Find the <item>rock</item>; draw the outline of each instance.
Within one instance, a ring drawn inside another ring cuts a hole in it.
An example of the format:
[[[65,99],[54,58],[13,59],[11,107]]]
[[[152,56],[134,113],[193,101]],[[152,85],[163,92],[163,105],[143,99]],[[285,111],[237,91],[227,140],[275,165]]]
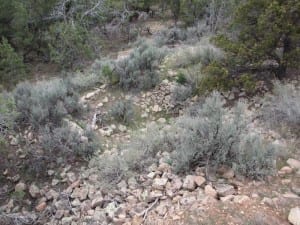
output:
[[[15,192],[24,192],[26,189],[27,188],[25,183],[21,182],[19,182],[15,187]]]
[[[35,209],[36,209],[37,212],[41,212],[45,210],[47,206],[46,202],[41,202],[43,203],[38,204]]]
[[[135,178],[134,177],[130,177],[128,180],[128,185],[130,189],[135,189],[136,188],[138,184]]]
[[[113,134],[113,129],[110,127],[105,127],[101,129],[99,129],[100,134],[104,136],[109,137]]]
[[[171,184],[171,188],[173,191],[177,191],[181,189],[183,185],[183,184],[180,178],[176,177],[175,180],[174,178]]]
[[[292,168],[298,170],[300,169],[300,161],[295,159],[293,159],[291,158],[287,160],[287,164]]]
[[[262,201],[260,202],[263,204],[267,205],[271,207],[274,207],[274,203],[272,199],[267,197],[264,197]]]
[[[161,107],[158,105],[154,105],[152,109],[153,112],[158,112],[162,111]]]
[[[64,217],[63,219],[62,217],[61,224],[64,225],[71,225],[73,218],[74,217]]]
[[[194,176],[194,180],[195,184],[199,187],[203,185],[205,183],[206,179],[204,177],[200,176]]]
[[[242,204],[250,200],[250,198],[248,196],[244,195],[238,195],[234,197],[233,202],[235,203]]]
[[[10,145],[15,146],[16,146],[20,143],[19,142],[18,138],[14,137],[12,137],[10,143]]]
[[[281,168],[278,173],[280,174],[284,174],[282,175],[287,174],[288,174],[292,173],[293,169],[292,168],[288,166],[285,166]]]
[[[31,184],[29,188],[29,192],[32,198],[37,198],[40,194],[40,190],[35,184]]]
[[[206,185],[204,189],[205,194],[214,198],[218,197],[217,196],[217,193],[215,189],[210,185]]]
[[[112,202],[108,204],[105,209],[105,212],[108,217],[112,219],[112,217],[113,219],[115,214],[118,210],[118,208],[115,202]]]
[[[88,191],[89,193],[88,188],[85,188],[81,187],[83,188],[75,188],[72,194],[71,195],[72,198],[78,198],[82,201],[86,199],[87,199],[88,193]]]
[[[70,129],[71,131],[76,132],[80,135],[83,135],[84,134],[84,130],[76,123],[66,118],[64,118],[63,121]]]
[[[90,100],[90,99],[95,97],[100,91],[99,88],[98,90],[91,92],[87,93],[84,97],[85,100]]]
[[[228,195],[233,195],[235,192],[235,190],[233,186],[231,185],[223,184],[219,184],[215,186],[217,194],[221,197],[224,197]]]
[[[152,187],[155,189],[160,190],[164,190],[165,187],[168,181],[168,179],[166,178],[158,178],[154,179]]]
[[[119,129],[120,132],[126,132],[127,131],[127,127],[123,125],[119,125],[118,129]]]
[[[196,188],[196,182],[195,184],[194,176],[190,175],[188,175],[184,180],[183,185],[182,187],[187,190],[192,191]]]
[[[57,179],[53,179],[51,183],[52,186],[56,186],[60,181]]]
[[[293,208],[291,209],[289,214],[288,217],[289,222],[294,225],[300,225],[300,208],[298,207]]]
[[[155,172],[151,172],[147,174],[147,177],[151,179],[155,179],[153,178],[157,175],[156,174]]]
[[[96,208],[97,207],[102,207],[104,202],[104,200],[102,196],[99,196],[97,197],[92,200],[92,204],[91,205],[92,209]]]
[[[156,121],[161,124],[164,124],[168,121],[164,118],[160,118]]]
[[[222,202],[226,202],[231,201],[234,199],[234,195],[228,195],[224,197],[220,197],[220,199]]]

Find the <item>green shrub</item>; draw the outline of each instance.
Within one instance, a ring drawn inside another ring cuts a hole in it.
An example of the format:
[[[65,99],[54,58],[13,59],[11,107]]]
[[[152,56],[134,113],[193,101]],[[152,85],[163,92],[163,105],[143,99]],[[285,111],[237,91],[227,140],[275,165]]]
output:
[[[26,73],[25,68],[22,57],[17,54],[13,48],[8,42],[6,38],[2,38],[2,42],[0,44],[0,84],[6,86],[11,86],[24,77],[25,73]]]
[[[109,111],[109,116],[116,120],[116,121],[128,124],[128,123],[132,122],[132,121],[134,117],[134,109],[133,104],[131,100],[121,100],[112,105],[112,106]]]
[[[251,74],[243,74],[239,77],[238,82],[242,88],[244,88],[246,92],[250,94],[255,92],[256,88],[256,84],[255,80]]]
[[[176,82],[179,84],[184,85],[187,81],[187,80],[184,73],[180,72],[179,72],[176,78]]]
[[[46,124],[50,126],[56,126],[60,124],[62,120],[62,118],[68,114],[74,114],[78,113],[83,109],[79,103],[79,96],[73,88],[65,81],[61,79],[55,79],[50,81],[45,81],[39,82],[34,85],[27,82],[22,83],[17,86],[14,92],[14,100],[16,105],[16,109],[19,114],[19,122],[27,124],[28,123],[33,126],[33,128],[37,129],[41,126],[45,126]]]
[[[229,76],[229,73],[227,69],[220,64],[216,62],[213,62],[203,69],[202,71],[205,76],[203,78],[200,82],[200,84],[198,88],[199,93],[211,92],[214,90],[224,91],[228,91],[229,90],[233,87],[235,83],[233,79]]]
[[[116,71],[120,79],[119,83],[120,87],[126,90],[134,89],[143,90],[149,89],[153,87],[157,84],[159,80],[158,67],[165,55],[165,50],[155,47],[144,41],[145,42],[140,42],[139,46],[131,53],[129,57],[119,61],[116,64]]]
[[[45,38],[48,44],[50,53],[50,60],[60,65],[64,68],[72,67],[76,63],[81,63],[83,59],[89,59],[92,55],[92,49],[89,42],[90,38],[87,30],[83,27],[77,24],[61,22],[54,24],[49,27],[49,32],[46,33]]]

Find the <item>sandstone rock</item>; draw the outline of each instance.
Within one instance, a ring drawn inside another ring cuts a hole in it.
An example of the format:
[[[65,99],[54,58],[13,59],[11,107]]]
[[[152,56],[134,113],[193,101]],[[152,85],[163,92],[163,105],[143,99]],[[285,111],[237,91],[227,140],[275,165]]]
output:
[[[187,190],[192,191],[196,188],[196,182],[195,184],[194,176],[190,175],[188,175],[184,180],[183,185],[182,187]]]
[[[292,173],[293,169],[292,168],[288,166],[285,166],[281,168],[278,173],[281,174],[288,174]]]
[[[127,131],[127,127],[123,125],[119,125],[118,128],[120,132],[126,132]]]
[[[194,180],[195,184],[199,187],[203,185],[205,183],[206,179],[204,177],[200,176],[194,176]]]
[[[15,187],[15,191],[18,192],[24,192],[25,191],[27,187],[25,183],[21,182],[19,182]]]
[[[260,202],[263,204],[267,205],[271,207],[274,207],[274,203],[272,199],[267,197],[264,197],[262,201]]]
[[[234,195],[228,195],[224,197],[220,197],[220,200],[223,202],[228,202],[233,200],[234,199]]]
[[[105,212],[108,217],[112,219],[113,217],[114,219],[115,214],[118,210],[118,207],[115,202],[112,202],[108,204],[105,209]]]
[[[300,225],[300,209],[299,207],[295,207],[296,208],[292,208],[290,211],[288,218],[289,222],[294,225]]]
[[[43,203],[38,204],[35,209],[37,210],[35,211],[41,212],[45,210],[47,206],[46,202],[41,202]]]
[[[164,118],[160,118],[156,121],[161,124],[164,124],[168,121]]]
[[[251,199],[247,196],[245,195],[238,195],[234,197],[233,202],[235,203],[242,204],[247,202]]]
[[[88,193],[89,192],[88,188],[83,188],[83,187],[81,188],[75,188],[72,194],[71,195],[72,198],[78,198],[82,201],[86,199],[87,199]]]
[[[224,184],[219,184],[215,186],[217,194],[221,197],[224,197],[228,195],[233,195],[235,192],[235,190],[233,186],[232,185]]]
[[[166,178],[158,178],[154,179],[152,187],[155,189],[160,190],[164,190],[165,187],[168,181],[168,179]]]
[[[218,197],[217,196],[217,193],[215,189],[210,185],[206,185],[204,189],[205,194],[214,198]]]
[[[287,164],[292,168],[298,170],[300,169],[300,161],[295,159],[293,159],[291,158],[287,160]]]
[[[29,188],[29,192],[32,198],[37,198],[40,194],[40,190],[35,184],[31,184]]]
[[[96,208],[97,207],[102,207],[104,202],[104,200],[102,196],[99,196],[97,197],[92,200],[92,204],[91,205],[92,209]]]
[[[15,146],[17,146],[19,144],[19,140],[15,137],[12,137],[10,143],[10,145]]]
[[[64,225],[71,225],[73,218],[74,217],[64,217],[63,219],[62,217],[61,224]]]

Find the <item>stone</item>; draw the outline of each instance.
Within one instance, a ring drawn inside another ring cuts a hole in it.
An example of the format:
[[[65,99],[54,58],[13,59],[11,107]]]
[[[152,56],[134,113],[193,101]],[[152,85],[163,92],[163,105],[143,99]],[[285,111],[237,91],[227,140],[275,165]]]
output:
[[[278,173],[281,174],[288,174],[292,173],[293,169],[292,168],[288,166],[285,166],[281,168]]]
[[[160,118],[156,121],[161,124],[164,124],[168,121],[164,118]]]
[[[274,203],[272,199],[267,197],[264,197],[262,201],[260,202],[263,204],[267,205],[271,207],[274,207]]]
[[[204,189],[205,194],[214,198],[218,197],[217,196],[217,193],[215,189],[210,185],[206,185]]]
[[[35,184],[31,184],[29,188],[29,192],[32,198],[37,198],[40,194],[40,190]]]
[[[119,129],[120,132],[126,132],[127,131],[127,127],[123,125],[119,125],[118,129]]]
[[[152,109],[153,112],[158,112],[162,111],[161,107],[158,105],[154,105]]]
[[[89,193],[88,188],[75,188],[72,194],[71,195],[72,198],[78,198],[82,201],[86,199],[87,199],[88,193],[88,191]]]
[[[195,184],[199,187],[203,185],[205,183],[206,179],[204,177],[200,176],[194,176],[194,180]]]
[[[36,209],[37,212],[41,212],[45,210],[47,206],[46,202],[41,202],[43,203],[38,204],[35,209]]]
[[[232,185],[224,184],[219,184],[215,186],[217,194],[221,197],[224,197],[228,195],[233,195],[235,192],[235,190],[233,186]]]
[[[53,179],[51,183],[52,186],[56,186],[60,181],[57,179]]]
[[[242,204],[249,201],[250,199],[248,196],[244,195],[238,195],[234,197],[233,202],[235,203]]]
[[[26,189],[27,188],[25,183],[21,182],[17,183],[19,184],[16,184],[15,188],[15,192],[24,192]]]
[[[100,134],[104,136],[109,137],[113,134],[113,129],[110,127],[105,127],[101,129],[99,129]]]
[[[85,100],[89,100],[95,97],[100,91],[99,88],[98,90],[91,92],[87,93],[84,97]]]
[[[223,202],[228,202],[233,200],[234,199],[234,195],[228,195],[224,197],[220,197],[220,200]]]
[[[183,185],[182,187],[187,190],[192,191],[196,188],[196,182],[195,184],[194,176],[190,175],[188,175],[184,180]]]
[[[160,190],[164,190],[165,187],[168,181],[168,179],[166,178],[155,178],[153,181],[153,185],[151,186],[155,189]]]
[[[61,224],[64,225],[71,225],[73,218],[74,217],[64,217],[63,219],[62,217]]]
[[[12,137],[10,143],[10,145],[15,146],[17,146],[19,143],[18,139],[16,137]]]
[[[289,213],[288,218],[289,222],[294,225],[300,225],[300,208],[298,207],[294,207],[296,208],[292,208]]]
[[[104,200],[102,196],[97,196],[99,197],[95,197],[92,201],[91,205],[92,209],[96,208],[97,207],[102,207],[104,203]]]
[[[287,160],[287,164],[292,168],[298,170],[300,169],[300,161],[295,159],[290,158]]]
[[[105,212],[108,217],[112,219],[112,217],[113,219],[115,214],[118,210],[118,208],[115,202],[112,202],[108,204],[105,209]]]
[[[155,179],[153,178],[157,175],[156,174],[155,172],[151,172],[147,174],[147,177],[151,179]]]

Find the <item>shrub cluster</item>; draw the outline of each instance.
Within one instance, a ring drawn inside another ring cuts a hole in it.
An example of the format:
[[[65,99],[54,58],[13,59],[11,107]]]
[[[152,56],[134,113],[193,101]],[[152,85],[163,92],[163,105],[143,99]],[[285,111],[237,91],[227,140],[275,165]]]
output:
[[[294,134],[300,135],[300,90],[292,85],[288,84],[284,84],[277,82],[274,86],[274,93],[266,97],[262,110],[262,119],[268,123],[272,128],[278,129],[284,132],[288,130]]]
[[[130,123],[133,119],[134,115],[134,108],[133,104],[131,100],[121,100],[113,104],[108,113],[108,115],[118,122],[126,123],[126,124]]]
[[[149,89],[153,87],[158,83],[159,79],[158,67],[165,55],[165,51],[152,45],[145,41],[141,40],[138,45],[128,57],[117,62],[116,63],[116,72],[119,77],[119,83],[120,87],[126,90],[134,89],[143,90]]]
[[[163,30],[156,34],[155,38],[154,39],[157,46],[172,45],[176,44],[177,43],[185,41],[187,39],[187,35],[185,31],[186,30],[181,29],[177,27],[172,27],[174,28]]]
[[[79,102],[79,96],[77,92],[66,81],[62,79],[55,79],[50,81],[45,81],[39,82],[33,85],[28,82],[20,83],[16,88],[14,92],[14,97],[16,108],[19,113],[19,121],[23,123],[32,125],[33,128],[37,129],[41,126],[49,125],[52,126],[57,126],[61,124],[62,118],[69,114],[75,114],[80,112],[82,108]]]

